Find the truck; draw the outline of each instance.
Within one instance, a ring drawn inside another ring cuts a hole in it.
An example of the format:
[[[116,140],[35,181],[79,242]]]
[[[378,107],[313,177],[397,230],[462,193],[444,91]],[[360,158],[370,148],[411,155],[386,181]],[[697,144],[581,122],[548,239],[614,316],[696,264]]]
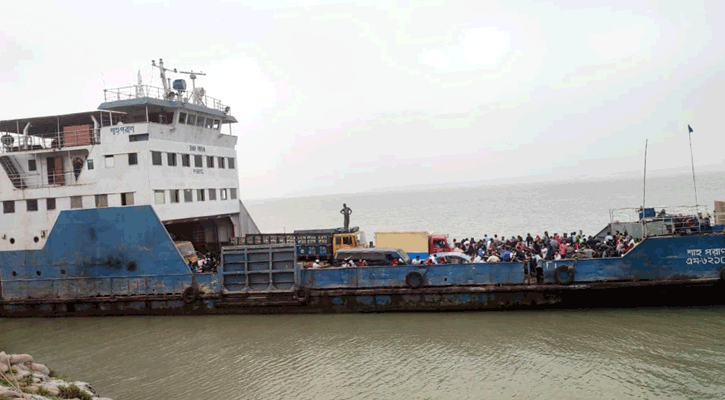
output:
[[[375,232],[375,243],[376,247],[398,248],[404,250],[412,259],[419,255],[421,259],[428,258],[430,254],[434,254],[440,252],[450,252],[452,250],[448,242],[448,235],[440,234],[436,235],[431,232],[425,231],[419,232]]]
[[[297,256],[297,261],[313,261],[317,259],[330,261],[337,250],[346,248],[367,247],[365,235],[357,226],[347,230],[342,228],[297,230],[291,233],[277,233],[251,234],[235,239],[233,244],[243,246],[276,245],[294,245]]]

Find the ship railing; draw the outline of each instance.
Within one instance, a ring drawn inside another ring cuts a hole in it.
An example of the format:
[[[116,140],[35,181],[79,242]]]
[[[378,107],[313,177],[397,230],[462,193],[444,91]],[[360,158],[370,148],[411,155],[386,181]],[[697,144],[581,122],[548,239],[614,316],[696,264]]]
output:
[[[170,101],[178,101],[195,104],[227,113],[229,112],[229,107],[217,99],[206,95],[202,88],[198,88],[194,91],[177,92],[172,90],[165,92],[163,88],[145,85],[135,85],[109,89],[104,89],[104,101],[115,101],[142,98],[151,98]]]
[[[22,188],[36,188],[62,186],[69,186],[78,184],[83,172],[82,170],[52,170],[54,171],[49,171],[26,173],[7,173],[12,182],[22,182]]]
[[[714,223],[713,217],[706,206],[700,205],[692,206],[687,205],[683,206],[661,206],[641,208],[627,208],[615,209],[610,211],[610,221],[613,225],[625,223],[637,223],[641,225],[644,237],[672,235],[683,235],[711,231]]]
[[[100,128],[82,127],[83,128],[39,135],[33,134],[28,136],[12,133],[6,135],[13,138],[4,140],[0,149],[0,153],[8,153],[28,151],[56,149],[81,146],[100,144]]]

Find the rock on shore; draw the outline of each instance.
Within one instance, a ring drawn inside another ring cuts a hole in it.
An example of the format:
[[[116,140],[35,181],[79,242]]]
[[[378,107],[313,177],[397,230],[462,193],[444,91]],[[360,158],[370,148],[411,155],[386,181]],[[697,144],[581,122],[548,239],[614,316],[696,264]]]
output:
[[[89,383],[77,381],[69,381],[61,375],[52,372],[43,364],[35,363],[33,357],[27,354],[13,354],[9,355],[0,350],[0,400],[20,399],[39,400],[73,399],[84,400],[112,400],[99,397]]]

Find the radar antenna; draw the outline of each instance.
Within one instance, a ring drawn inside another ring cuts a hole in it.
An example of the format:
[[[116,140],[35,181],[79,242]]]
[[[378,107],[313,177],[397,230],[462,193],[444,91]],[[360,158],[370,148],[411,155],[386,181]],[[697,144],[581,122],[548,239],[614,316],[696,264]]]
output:
[[[193,70],[189,71],[178,71],[178,73],[185,74],[189,75],[189,77],[192,81],[192,96],[195,104],[201,105],[205,105],[203,101],[204,91],[200,88],[200,92],[197,92],[195,84],[195,80],[197,79],[197,76],[205,76],[206,74],[202,72],[195,72]]]

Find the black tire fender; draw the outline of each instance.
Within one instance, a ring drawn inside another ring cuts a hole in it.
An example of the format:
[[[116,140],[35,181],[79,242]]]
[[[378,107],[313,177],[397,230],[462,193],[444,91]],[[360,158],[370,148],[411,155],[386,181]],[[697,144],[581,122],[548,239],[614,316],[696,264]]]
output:
[[[306,288],[304,287],[300,287],[295,293],[295,295],[300,302],[306,303],[309,299],[310,295],[310,291]]]
[[[189,304],[193,303],[197,298],[199,293],[197,288],[192,286],[188,286],[182,293],[182,298],[184,302],[184,303]]]
[[[724,267],[720,270],[720,274],[719,275],[721,279],[725,281],[725,267]]]
[[[567,285],[572,283],[574,279],[574,270],[573,266],[569,265],[559,265],[554,271],[554,278],[558,284]],[[567,277],[563,279],[562,274],[566,273]]]
[[[422,273],[418,271],[410,271],[406,276],[405,281],[407,286],[414,289],[420,288],[424,282],[424,277]]]

